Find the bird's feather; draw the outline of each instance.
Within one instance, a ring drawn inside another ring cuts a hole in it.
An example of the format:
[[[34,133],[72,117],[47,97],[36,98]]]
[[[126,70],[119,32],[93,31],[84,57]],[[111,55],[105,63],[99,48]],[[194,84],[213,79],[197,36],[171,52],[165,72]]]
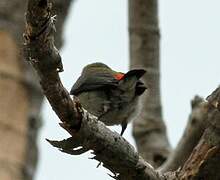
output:
[[[107,73],[95,73],[93,74],[87,75],[87,76],[83,74],[79,78],[76,82],[71,89],[70,94],[75,95],[76,95],[82,92],[95,90],[109,88],[113,88],[118,86],[118,80],[114,78],[111,74]]]
[[[146,72],[146,70],[142,69],[134,69],[129,71],[124,75],[123,79],[130,78],[128,77],[136,76],[137,79],[140,79]]]

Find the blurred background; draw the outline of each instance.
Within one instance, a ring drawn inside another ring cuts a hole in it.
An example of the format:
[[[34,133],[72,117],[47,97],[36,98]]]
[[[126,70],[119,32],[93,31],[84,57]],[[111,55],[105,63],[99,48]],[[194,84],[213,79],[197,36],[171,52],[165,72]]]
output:
[[[183,132],[190,110],[190,100],[197,94],[205,97],[211,93],[219,84],[220,48],[220,26],[219,22],[220,12],[219,10],[220,2],[215,0],[207,1],[202,0],[189,1],[191,0],[180,1],[166,0],[168,1],[159,0],[159,22],[161,33],[161,73],[163,113],[168,130],[168,134],[172,146],[176,145]],[[129,60],[128,33],[128,2],[125,0],[113,0],[109,1],[97,0],[90,1],[86,0],[78,0],[73,3],[65,25],[65,42],[61,52],[65,71],[61,75],[64,84],[69,90],[80,74],[82,69],[86,64],[99,61],[104,62],[114,69],[121,71],[127,71]],[[57,139],[62,139],[69,135],[59,127],[57,118],[46,100],[45,99],[43,109],[43,123],[38,140],[40,151],[40,157],[35,180],[45,180],[49,179],[53,180],[74,178],[77,179],[95,179],[97,180],[112,179],[106,174],[110,172],[101,167],[96,170],[97,161],[87,159],[93,156],[88,153],[78,156],[72,156],[61,153],[46,142],[44,138]],[[131,126],[130,124],[124,136],[131,144],[135,145],[131,132]],[[121,128],[111,128],[119,133]]]
[[[216,0],[207,1],[203,0],[165,0],[159,0],[159,25],[161,33],[160,54],[161,86],[163,113],[171,146],[175,147],[184,130],[191,109],[190,100],[197,94],[206,98],[219,84],[220,50],[220,25],[219,21],[220,13],[220,2]],[[22,79],[23,69],[15,63],[19,60],[18,56],[22,47],[16,51],[11,38],[6,38],[11,33],[15,37],[19,37],[17,42],[21,42],[24,18],[23,14],[26,1],[15,0],[11,1],[0,0],[0,30],[3,26],[3,33],[0,31],[0,58],[1,65],[0,70],[0,94],[0,120],[5,120],[5,122],[0,121],[0,174],[4,176],[5,169],[21,177],[26,173],[31,176],[34,172],[37,153],[35,144],[36,126],[38,126],[40,100],[35,97],[43,98],[38,88],[32,79],[27,81],[35,91],[32,100],[38,107],[29,105],[26,90],[21,82],[26,81]],[[89,63],[98,62],[103,62],[115,70],[124,72],[128,71],[129,65],[128,7],[128,0],[75,0],[71,5],[64,27],[64,40],[61,53],[64,70],[60,75],[64,86],[69,90],[80,74],[83,67]],[[96,168],[99,162],[88,159],[93,156],[89,153],[78,156],[71,156],[60,152],[48,143],[44,138],[59,140],[70,136],[58,125],[59,120],[46,100],[44,98],[42,110],[42,123],[37,140],[39,151],[37,169],[34,180],[82,179],[107,180],[113,179],[108,176],[109,171],[102,167]],[[59,21],[65,14],[69,1],[65,0],[67,7],[62,6],[59,0],[53,1],[62,7],[58,10],[57,34],[62,34],[60,29],[62,25]],[[130,123],[123,137],[135,146],[134,140],[132,136],[132,128]],[[14,74],[9,72],[10,68],[5,71],[3,67],[12,67],[13,62],[20,70]],[[31,148],[29,162],[23,162],[26,156],[26,148]],[[114,131],[120,132],[121,127],[110,127]],[[6,75],[6,79],[13,80],[6,84],[2,75]],[[59,35],[58,40],[58,47],[62,47]],[[3,103],[3,98],[7,99],[9,103]],[[18,114],[21,109],[25,116]],[[29,134],[28,128],[35,130]],[[14,80],[19,84],[13,87]],[[3,114],[10,108],[9,114]],[[22,121],[17,122],[18,115]],[[14,140],[19,147],[13,145]],[[25,97],[21,101],[19,97]],[[7,48],[10,44],[11,49]]]

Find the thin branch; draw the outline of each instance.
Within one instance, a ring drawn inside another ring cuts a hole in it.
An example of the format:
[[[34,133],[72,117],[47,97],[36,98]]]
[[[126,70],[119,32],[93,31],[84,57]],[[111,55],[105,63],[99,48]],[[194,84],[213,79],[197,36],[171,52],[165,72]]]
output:
[[[48,140],[53,146],[57,147],[62,151],[71,154],[80,154],[89,150],[93,151],[94,156],[93,158],[103,163],[103,166],[112,171],[115,179],[144,179],[163,179],[163,177],[141,158],[131,145],[122,137],[116,133],[112,132],[94,117],[82,109],[78,101],[72,100],[69,94],[63,86],[60,80],[58,73],[63,70],[60,56],[54,45],[54,39],[53,35],[55,30],[54,23],[54,17],[51,13],[52,3],[48,0],[29,0],[28,4],[28,8],[26,16],[27,21],[26,26],[26,30],[24,35],[25,43],[25,51],[26,59],[33,65],[39,76],[41,85],[44,92],[53,109],[62,122],[61,126],[73,136],[69,139],[61,141],[52,141]]]

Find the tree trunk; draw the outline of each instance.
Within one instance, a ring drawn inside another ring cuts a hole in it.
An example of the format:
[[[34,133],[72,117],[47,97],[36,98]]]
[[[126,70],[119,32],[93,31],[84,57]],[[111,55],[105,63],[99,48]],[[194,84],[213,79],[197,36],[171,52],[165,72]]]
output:
[[[32,180],[35,172],[38,156],[38,151],[36,141],[39,126],[41,122],[40,112],[43,96],[41,89],[33,69],[30,65],[23,61],[22,48],[23,37],[22,35],[24,27],[24,16],[27,0],[1,0],[0,3],[0,60],[0,113],[0,146],[1,144],[0,153],[0,179],[5,180]],[[57,30],[56,43],[59,48],[62,46],[62,38],[63,26],[70,6],[71,0],[61,1],[63,0],[55,0],[55,6],[52,12],[60,17],[57,21]]]
[[[169,155],[171,150],[170,145],[167,138],[166,129],[165,125],[163,121],[160,93],[160,72],[159,49],[159,41],[160,37],[158,25],[158,19],[157,0],[129,0],[129,24],[130,46],[130,68],[145,68],[147,72],[143,79],[148,88],[147,92],[144,94],[143,101],[143,105],[141,113],[136,119],[133,124],[133,134],[136,141],[137,146],[138,150],[144,159],[151,163],[155,167],[159,166],[167,159]]]
[[[28,124],[27,120],[29,108],[30,103],[29,102],[27,91],[25,86],[24,81],[23,67],[21,66],[18,48],[15,41],[9,33],[4,32],[0,31],[0,42],[4,42],[0,44],[0,105],[0,142],[1,146],[0,151],[0,179],[5,180],[14,180],[12,179],[20,180],[24,179],[22,171],[25,165],[26,148],[27,142]]]

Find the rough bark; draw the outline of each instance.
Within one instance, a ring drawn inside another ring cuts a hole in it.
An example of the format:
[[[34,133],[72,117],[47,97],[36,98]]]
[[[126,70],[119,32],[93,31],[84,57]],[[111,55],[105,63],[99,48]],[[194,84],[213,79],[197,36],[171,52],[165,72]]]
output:
[[[173,151],[166,162],[160,168],[161,172],[173,171],[178,169],[181,165],[185,163],[192,151],[195,146],[196,146],[204,132],[204,131],[207,126],[207,122],[212,120],[208,119],[208,114],[213,112],[207,111],[208,105],[203,99],[197,96],[191,102],[192,109],[186,128],[177,146]]]
[[[5,42],[0,44],[0,109],[0,146],[1,144],[0,153],[0,179],[9,180],[16,179],[20,180],[23,179],[23,170],[25,165],[25,161],[27,138],[27,119],[29,103],[27,92],[24,84],[22,83],[24,79],[23,68],[19,61],[21,60],[18,53],[18,48],[15,41],[10,34],[2,31],[0,31],[0,42]]]
[[[54,31],[54,18],[51,13],[51,2],[48,0],[29,0],[27,16],[27,21],[25,35],[25,51],[26,58],[33,66],[39,75],[41,86],[53,109],[61,121],[60,125],[72,136],[70,138],[60,141],[54,141],[48,140],[52,145],[58,148],[63,152],[74,155],[79,155],[92,149],[95,159],[99,161],[114,174],[113,178],[123,180],[141,180],[156,179],[160,180],[169,179],[220,179],[220,173],[214,171],[219,168],[220,128],[219,120],[220,114],[219,110],[220,98],[220,90],[215,91],[214,95],[209,96],[207,105],[208,127],[190,156],[181,169],[173,172],[161,175],[149,164],[136,153],[133,147],[122,137],[118,134],[109,130],[105,125],[83,109],[76,98],[72,99],[60,81],[59,74],[63,69],[61,59],[57,50],[54,45],[53,35]]]
[[[210,128],[206,130],[198,145],[196,146],[191,155],[182,168],[178,176],[181,179],[194,179],[198,180],[202,179],[211,180],[219,180],[220,178],[220,171],[219,173],[220,165],[220,134],[219,127],[217,130],[216,127],[210,127]],[[218,114],[218,115],[220,119],[219,112]]]
[[[220,170],[219,172],[220,166],[220,110],[219,106],[220,102],[220,88],[218,88],[207,98],[208,102],[204,109],[206,116],[206,120],[208,125],[199,142],[193,150],[191,154],[187,160],[181,168],[175,172],[167,173],[167,178],[171,179],[190,180],[199,180],[203,179],[208,180],[220,180]]]
[[[160,166],[168,157],[170,153],[171,149],[170,145],[167,138],[166,129],[165,125],[163,121],[160,93],[160,79],[159,46],[159,42],[160,36],[158,24],[158,13],[157,0],[129,0],[129,23],[130,45],[130,67],[133,68],[141,67],[146,69],[147,73],[144,75],[143,80],[147,86],[148,90],[145,94],[143,98],[143,106],[140,114],[135,120],[133,124],[133,134],[136,141],[137,146],[138,150],[145,160],[149,161],[154,167]]]
[[[5,131],[0,131],[5,134],[4,143],[2,137],[0,144],[4,146],[6,142],[20,142],[18,143],[13,143],[15,147],[14,150],[19,154],[17,158],[22,159],[22,162],[17,163],[13,156],[17,153],[0,153],[2,157],[0,172],[0,179],[6,179],[6,175],[12,179],[16,179],[28,180],[33,178],[37,162],[37,154],[38,156],[36,141],[38,131],[41,121],[40,111],[43,98],[42,92],[36,76],[34,75],[32,67],[24,63],[21,51],[21,45],[23,41],[24,20],[24,16],[27,0],[0,0],[0,26],[1,40],[2,44],[1,48],[0,75],[0,96],[5,98],[1,98],[1,107],[5,107],[0,109],[1,113],[1,123],[0,128]],[[63,0],[55,0],[55,6],[54,11],[59,15],[57,31],[60,33],[56,37],[56,43],[59,48],[62,44],[62,31],[65,18],[68,12],[71,0],[61,1]],[[15,136],[18,132],[16,131],[18,124],[13,121],[19,122],[19,127],[21,126],[24,128],[19,130],[19,135]],[[18,114],[13,112],[16,110],[15,106],[18,106],[17,111],[21,112]],[[26,107],[24,103],[28,104],[27,110],[22,109],[22,107]],[[21,151],[25,157],[21,157],[20,152]],[[5,47],[6,43],[10,46]],[[21,71],[23,72],[21,74],[17,73]],[[9,149],[9,143],[6,147]],[[3,124],[8,121],[8,124]],[[10,114],[16,115],[14,117]],[[7,107],[13,107],[11,108],[5,108]],[[11,155],[12,159],[9,159]],[[14,89],[17,90],[15,93]]]
[[[210,125],[208,129],[207,129],[200,140],[198,144],[194,149],[188,160],[186,162],[179,173],[178,172],[178,177],[181,177],[181,179],[194,179],[198,180],[202,179],[213,180],[219,180],[220,178],[220,170],[219,172],[220,166],[220,111],[215,108],[211,107],[210,108],[213,112],[208,115],[211,116],[209,123],[210,123]],[[220,93],[217,94],[220,95]],[[220,103],[220,101],[217,102]]]
[[[118,134],[112,132],[107,128],[93,116],[83,110],[77,100],[72,100],[70,96],[61,83],[58,73],[63,70],[60,57],[54,45],[53,39],[54,25],[53,26],[54,18],[51,14],[51,3],[47,0],[30,0],[28,5],[27,18],[25,37],[25,52],[27,59],[34,67],[38,73],[40,78],[40,82],[45,95],[56,113],[62,122],[61,126],[69,132],[73,136],[70,138],[59,142],[57,141],[48,141],[53,145],[59,148],[63,151],[70,154],[77,155],[81,154],[89,150],[93,150],[94,158],[103,163],[103,166],[106,167],[113,172],[116,179],[161,179],[162,177],[154,170],[152,166],[145,162],[128,142]]]

